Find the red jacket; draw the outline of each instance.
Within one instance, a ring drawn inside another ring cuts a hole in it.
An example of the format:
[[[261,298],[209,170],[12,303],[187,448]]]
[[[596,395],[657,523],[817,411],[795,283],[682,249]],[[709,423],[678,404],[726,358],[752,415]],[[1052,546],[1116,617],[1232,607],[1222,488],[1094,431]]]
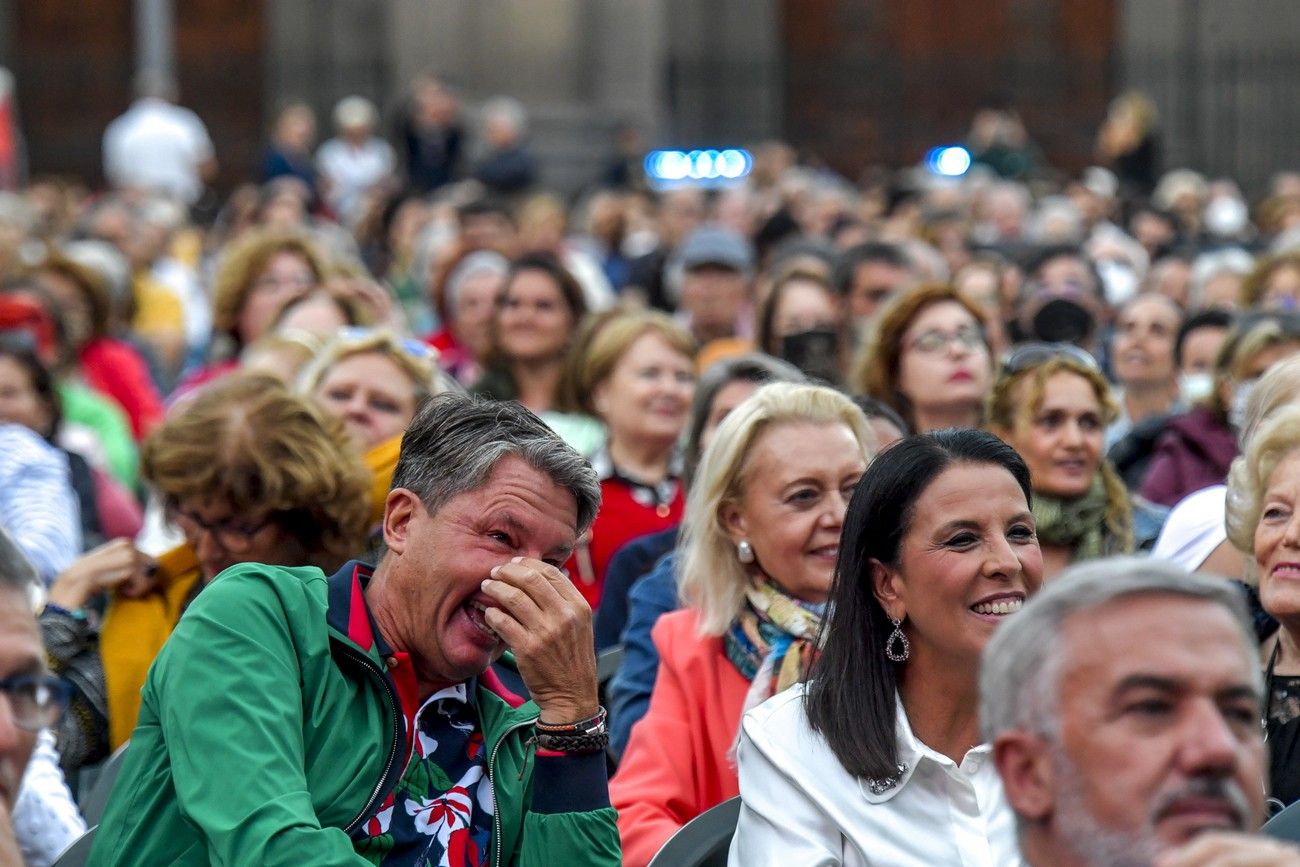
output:
[[[139,443],[163,417],[162,400],[144,360],[136,349],[129,344],[110,338],[104,337],[92,340],[82,348],[79,359],[79,370],[88,386],[116,402],[123,410],[130,422],[134,438]]]
[[[680,827],[709,808],[740,793],[732,749],[737,739],[745,698],[750,684],[727,658],[721,637],[702,637],[697,632],[698,614],[690,608],[662,615],[651,632],[661,660],[648,711],[634,727],[617,773],[610,782],[610,800],[618,812],[618,824],[624,855],[624,867],[643,867]]]
[[[614,476],[601,481],[602,500],[599,511],[585,540],[566,565],[574,582],[594,611],[599,604],[603,591],[606,572],[613,556],[625,543],[642,536],[661,531],[680,523],[684,505],[682,488],[679,483],[670,502],[659,506],[645,504],[637,499],[630,484]]]

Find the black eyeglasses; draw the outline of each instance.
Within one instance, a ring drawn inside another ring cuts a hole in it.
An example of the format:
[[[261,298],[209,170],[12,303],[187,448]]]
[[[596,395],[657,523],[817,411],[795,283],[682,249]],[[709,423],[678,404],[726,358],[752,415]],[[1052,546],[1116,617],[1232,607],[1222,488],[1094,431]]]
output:
[[[60,719],[68,703],[69,691],[67,684],[57,677],[47,674],[21,674],[0,679],[0,691],[7,696],[15,725],[29,732],[36,732],[53,725]]]
[[[267,515],[259,521],[248,523],[240,523],[232,518],[211,522],[205,520],[200,516],[174,505],[169,510],[172,519],[186,534],[197,536],[201,531],[211,535],[225,551],[235,554],[247,553],[251,549],[254,537],[264,528],[274,522],[277,517],[273,514]]]
[[[1014,374],[1037,367],[1055,358],[1068,358],[1091,370],[1099,370],[1099,365],[1092,355],[1074,344],[1061,342],[1026,342],[1014,348],[1003,361],[1003,368],[1006,373]]]

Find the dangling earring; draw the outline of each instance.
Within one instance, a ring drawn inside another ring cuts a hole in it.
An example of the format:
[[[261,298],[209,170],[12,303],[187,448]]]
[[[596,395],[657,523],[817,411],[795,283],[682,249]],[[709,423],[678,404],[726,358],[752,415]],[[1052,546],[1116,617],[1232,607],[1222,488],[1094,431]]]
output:
[[[754,563],[756,558],[752,546],[748,540],[741,540],[736,547],[738,561],[742,564],[746,565],[750,565]]]
[[[890,618],[894,628],[887,640],[885,648],[885,654],[888,659],[896,663],[904,662],[909,658],[910,646],[908,639],[901,629],[901,619]],[[897,647],[897,643],[901,643],[901,647]]]

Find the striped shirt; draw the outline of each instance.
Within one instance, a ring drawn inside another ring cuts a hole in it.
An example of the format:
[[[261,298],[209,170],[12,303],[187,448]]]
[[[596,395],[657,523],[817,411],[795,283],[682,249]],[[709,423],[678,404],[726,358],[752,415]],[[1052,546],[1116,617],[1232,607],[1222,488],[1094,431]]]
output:
[[[82,541],[77,500],[71,485],[66,457],[27,428],[16,424],[0,424],[0,524],[12,537],[47,585],[80,553]]]

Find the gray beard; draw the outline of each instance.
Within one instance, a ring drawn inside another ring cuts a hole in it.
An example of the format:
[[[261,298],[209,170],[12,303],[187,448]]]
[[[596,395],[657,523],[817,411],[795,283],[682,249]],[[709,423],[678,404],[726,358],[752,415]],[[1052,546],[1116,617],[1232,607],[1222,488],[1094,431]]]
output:
[[[1082,777],[1067,760],[1054,754],[1053,761],[1058,778],[1057,801],[1053,816],[1054,825],[1059,839],[1066,849],[1082,864],[1092,867],[1150,867],[1162,850],[1161,844],[1149,827],[1140,832],[1124,832],[1103,827],[1094,820],[1087,807]]]

